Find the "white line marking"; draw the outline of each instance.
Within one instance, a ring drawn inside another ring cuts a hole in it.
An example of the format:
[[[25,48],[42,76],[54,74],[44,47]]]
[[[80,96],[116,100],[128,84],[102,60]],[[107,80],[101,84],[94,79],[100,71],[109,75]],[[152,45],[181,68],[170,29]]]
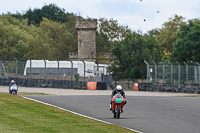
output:
[[[58,108],[62,110],[70,112],[77,115],[85,117],[91,119],[101,122],[109,124],[115,125],[117,124],[115,124],[108,122],[98,119],[88,116],[82,114],[72,111],[59,107],[51,104],[40,101],[35,99],[24,96],[21,97],[34,101],[47,105]],[[127,127],[125,127],[123,128],[125,128],[132,131],[139,133],[144,133]],[[119,126],[121,125],[117,125],[118,126]],[[123,126],[122,126],[120,127],[124,127]]]

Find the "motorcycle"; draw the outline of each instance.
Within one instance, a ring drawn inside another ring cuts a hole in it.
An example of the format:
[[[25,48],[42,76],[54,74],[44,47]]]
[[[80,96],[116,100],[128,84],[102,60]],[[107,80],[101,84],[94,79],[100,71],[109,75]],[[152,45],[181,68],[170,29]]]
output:
[[[125,102],[125,100],[121,94],[116,94],[113,96],[112,103],[112,112],[114,116],[114,118],[120,118],[120,114],[123,113],[123,106]]]
[[[17,95],[17,93],[18,89],[16,85],[12,85],[10,89],[10,94],[13,95]]]

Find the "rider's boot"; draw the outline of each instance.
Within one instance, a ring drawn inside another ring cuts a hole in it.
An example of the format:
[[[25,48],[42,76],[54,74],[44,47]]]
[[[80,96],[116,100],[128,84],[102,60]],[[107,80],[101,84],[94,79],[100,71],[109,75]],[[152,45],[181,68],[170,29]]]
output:
[[[110,103],[110,111],[112,111],[112,107]]]

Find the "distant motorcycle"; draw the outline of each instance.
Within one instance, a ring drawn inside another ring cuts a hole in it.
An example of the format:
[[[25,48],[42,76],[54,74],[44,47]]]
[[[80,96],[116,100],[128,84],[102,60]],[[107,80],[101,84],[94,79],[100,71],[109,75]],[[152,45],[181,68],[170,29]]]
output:
[[[10,89],[10,94],[13,95],[17,95],[17,93],[18,89],[16,85],[12,85]]]
[[[125,102],[125,101],[122,95],[120,94],[116,94],[113,96],[112,103],[112,112],[114,116],[114,118],[120,118],[120,114],[123,113],[123,106]]]

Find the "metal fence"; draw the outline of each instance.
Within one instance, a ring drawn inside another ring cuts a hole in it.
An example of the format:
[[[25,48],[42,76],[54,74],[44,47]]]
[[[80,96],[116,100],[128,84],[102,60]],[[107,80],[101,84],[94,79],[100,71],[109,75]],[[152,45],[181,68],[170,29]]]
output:
[[[175,63],[168,62],[168,64],[165,64],[162,62],[157,63],[153,62],[151,64],[145,61],[145,62],[147,66],[147,83],[160,83],[181,84],[199,84],[200,82],[200,66],[198,62],[194,63],[192,64],[194,65],[189,65],[184,62],[181,64],[177,62]]]
[[[59,65],[60,60],[59,62],[58,60],[55,68],[46,67],[46,61],[44,60],[45,65],[42,67],[32,67],[31,62],[33,62],[29,59],[30,60],[18,60],[15,58],[12,60],[2,60],[0,57],[0,85],[9,85],[10,82],[13,78],[19,86],[40,87],[64,88],[71,88],[86,89],[87,85],[87,81],[88,82],[96,80],[101,80],[103,83],[106,80],[112,79],[112,76],[110,79],[110,75],[103,75],[104,77],[100,74],[95,77],[86,76],[86,73],[91,73],[86,70],[86,65],[84,61],[82,61],[83,65],[82,63],[83,68],[81,68],[81,72],[83,69],[84,76],[79,76],[78,78],[78,82],[75,76],[78,72],[77,68],[73,67],[73,61],[70,60],[71,64],[70,65],[70,69],[69,67],[61,68]],[[30,61],[30,66],[26,68],[26,65],[27,61]],[[108,85],[110,84],[106,82],[107,86]]]
[[[147,91],[172,92],[191,93],[200,94],[200,64],[197,62],[193,63],[193,65],[189,65],[186,63],[185,62],[181,63],[177,62],[173,63],[169,62],[166,64],[162,62],[155,63],[155,62],[150,63],[145,61],[144,62],[146,63],[147,67],[147,82],[145,82],[139,83],[139,90],[142,91]]]
[[[31,67],[31,65],[27,68],[25,68],[27,60],[22,60],[18,61],[17,59],[15,60],[0,60],[0,77],[8,78],[11,77],[18,78],[35,79],[46,79],[63,80],[74,80],[74,76],[77,72],[76,68],[59,68],[59,64],[57,68],[47,68],[46,66],[37,68]],[[80,80],[82,80],[81,78]]]

